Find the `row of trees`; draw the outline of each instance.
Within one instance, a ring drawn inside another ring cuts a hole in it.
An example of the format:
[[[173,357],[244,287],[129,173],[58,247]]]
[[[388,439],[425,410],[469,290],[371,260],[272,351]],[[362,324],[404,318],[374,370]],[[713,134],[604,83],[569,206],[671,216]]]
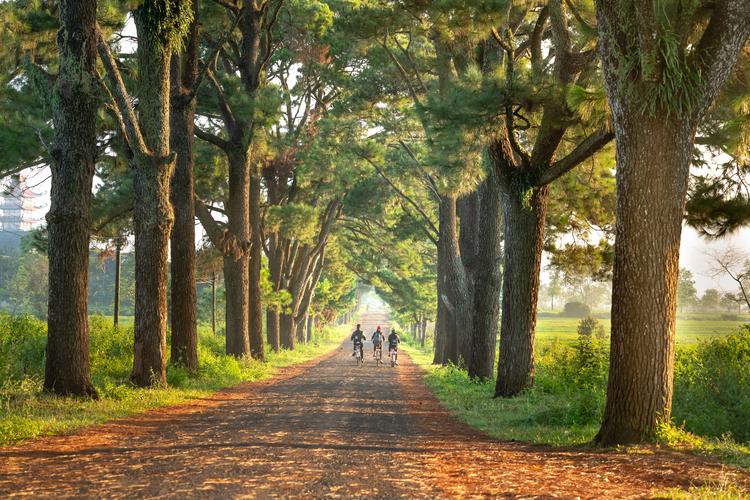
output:
[[[135,347],[132,381],[141,386],[166,383],[167,321],[171,322],[171,362],[197,370],[196,260],[206,256],[204,266],[223,273],[225,286],[227,354],[264,358],[263,321],[268,321],[268,341],[275,350],[308,338],[315,310],[318,321],[333,321],[353,300],[354,278],[342,265],[343,255],[332,229],[341,216],[347,191],[356,180],[356,166],[344,155],[333,155],[323,141],[337,141],[357,130],[356,123],[331,108],[332,101],[347,95],[338,83],[349,69],[345,50],[337,60],[327,54],[336,39],[329,8],[323,2],[211,2],[154,0],[123,5],[119,2],[8,2],[1,6],[9,43],[3,56],[5,112],[19,121],[4,140],[9,147],[7,175],[49,162],[52,172],[52,206],[47,216],[46,247],[49,257],[48,343],[45,389],[59,393],[96,395],[88,374],[87,303],[89,245],[93,236],[119,243],[131,233],[135,242]],[[23,102],[39,102],[38,122],[17,115]],[[210,243],[196,254],[195,218],[199,218]],[[30,127],[41,126],[36,147],[21,149]],[[132,22],[136,31],[135,40],[123,33],[123,27]],[[335,175],[346,167],[353,173],[348,179]],[[53,93],[45,93],[43,83],[53,83]]]
[[[604,444],[648,440],[671,409],[679,243],[690,183],[690,165],[705,162],[709,151],[732,155],[719,178],[696,176],[690,192],[689,222],[708,234],[721,235],[745,223],[747,199],[741,181],[746,150],[740,146],[744,120],[735,103],[746,94],[744,52],[750,6],[739,0],[697,5],[666,1],[643,5],[627,1],[589,3],[553,1],[537,2],[439,2],[362,3],[357,34],[375,68],[364,68],[358,77],[378,86],[380,104],[370,119],[371,143],[363,145],[361,154],[388,188],[388,224],[351,227],[352,241],[380,241],[380,231],[396,232],[414,254],[409,262],[418,263],[416,238],[436,246],[436,363],[463,363],[472,376],[490,377],[499,313],[500,341],[496,396],[514,396],[534,382],[534,337],[542,249],[552,249],[561,232],[582,237],[554,252],[559,264],[602,280],[612,277],[612,350],[607,405],[598,441]],[[376,242],[357,252],[358,273],[373,281],[403,315],[417,310],[419,267],[393,262],[385,269],[371,263],[382,263]],[[426,259],[421,269],[431,270]]]
[[[750,7],[745,0],[728,0],[707,4],[665,0],[645,5],[633,2],[501,1],[144,0],[130,4],[63,0],[41,6],[9,1],[0,6],[17,26],[4,61],[9,121],[18,130],[6,162],[12,170],[51,162],[53,175],[52,208],[48,216],[50,285],[47,389],[63,393],[92,394],[86,360],[86,264],[90,235],[114,226],[131,228],[135,238],[136,346],[133,379],[138,384],[164,383],[166,360],[168,247],[171,251],[172,361],[195,369],[195,218],[221,261],[226,289],[227,354],[263,358],[264,343],[293,349],[309,328],[311,303],[329,321],[353,298],[354,276],[373,285],[422,339],[428,320],[436,323],[434,362],[463,364],[472,377],[492,378],[498,333],[501,337],[495,395],[510,398],[534,383],[535,327],[543,249],[572,277],[612,278],[612,350],[607,405],[598,441],[604,444],[648,440],[671,409],[680,232],[690,183],[689,167],[713,151],[731,155],[720,177],[693,177],[688,221],[710,234],[723,234],[746,222],[746,195],[738,185],[747,151],[742,142],[746,65],[743,51],[750,29]],[[46,101],[55,127],[45,128],[43,107],[22,118],[11,112],[40,94],[41,82],[54,82],[55,93]],[[138,31],[135,57],[127,51],[121,28],[128,14]],[[49,47],[59,17],[59,52]],[[93,174],[103,180],[92,199]],[[560,245],[562,235],[574,235],[574,244]]]

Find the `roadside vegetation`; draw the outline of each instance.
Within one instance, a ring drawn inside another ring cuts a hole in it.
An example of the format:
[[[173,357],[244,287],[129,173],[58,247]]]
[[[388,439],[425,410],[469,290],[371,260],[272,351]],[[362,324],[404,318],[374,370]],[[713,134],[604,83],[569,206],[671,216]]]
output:
[[[600,425],[605,402],[609,351],[606,337],[600,323],[589,319],[579,324],[582,328],[572,341],[538,339],[538,357],[534,385],[515,398],[492,398],[494,380],[479,381],[470,379],[465,370],[452,364],[437,366],[432,363],[432,346],[422,347],[405,334],[409,356],[425,371],[425,381],[443,404],[464,422],[499,439],[562,446],[589,444],[593,439]],[[750,325],[743,325],[727,335],[717,335],[693,345],[678,343],[672,423],[661,427],[657,434],[657,444],[710,455],[728,464],[750,467],[750,427],[746,424],[750,410]]]
[[[114,327],[110,318],[92,316],[89,320],[92,381],[99,395],[99,400],[83,398],[66,398],[42,392],[44,369],[44,350],[46,339],[46,323],[28,316],[10,316],[0,314],[0,445],[6,445],[21,440],[45,435],[69,432],[81,427],[135,414],[154,408],[182,403],[195,398],[205,397],[217,390],[249,381],[256,381],[270,377],[280,368],[304,362],[319,356],[338,345],[348,327],[326,327],[315,334],[309,343],[298,345],[295,351],[283,350],[274,352],[269,348],[264,362],[227,356],[224,351],[224,336],[212,334],[210,328],[204,325],[199,326],[198,347],[201,362],[197,373],[189,373],[186,369],[169,365],[167,372],[168,387],[135,388],[129,381],[132,362],[133,342],[133,326]]]

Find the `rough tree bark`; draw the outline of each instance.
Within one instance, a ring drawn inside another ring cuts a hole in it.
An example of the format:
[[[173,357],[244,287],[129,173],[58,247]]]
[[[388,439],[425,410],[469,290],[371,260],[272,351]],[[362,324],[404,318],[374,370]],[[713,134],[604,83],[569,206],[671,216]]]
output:
[[[652,4],[599,0],[596,4],[606,91],[612,111],[617,150],[617,217],[614,270],[610,367],[604,418],[596,440],[604,445],[638,442],[653,439],[659,424],[670,419],[673,386],[676,292],[682,219],[696,128],[721,89],[750,33],[750,3],[746,0],[728,0],[706,6],[710,18],[700,39],[689,47],[692,66],[678,71],[697,71],[700,77],[683,91],[694,98],[689,106],[676,102],[659,102],[651,113],[644,104],[646,91],[654,85],[660,85],[661,55],[655,28],[657,15]],[[645,60],[654,62],[636,71],[622,72],[623,64]],[[641,44],[628,44],[634,30]]]
[[[536,314],[545,219],[549,189],[548,185],[540,188],[534,188],[528,203],[523,199],[520,191],[503,193],[504,235],[504,274],[502,294],[503,314],[501,320],[500,355],[495,392],[496,396],[506,397],[515,395],[534,382],[534,351]]]
[[[450,317],[446,330],[445,345],[445,361],[453,363],[459,366],[465,366],[464,347],[468,342],[472,330],[473,312],[473,300],[472,293],[461,256],[458,232],[457,207],[457,201],[455,196],[442,196],[440,204],[440,237],[439,244],[444,247],[445,283],[444,293],[448,300],[446,304]]]
[[[482,187],[480,219],[481,236],[478,240],[476,267],[481,273],[474,282],[474,309],[473,332],[471,338],[471,352],[468,365],[468,373],[471,378],[488,379],[493,377],[495,352],[497,339],[502,279],[501,265],[502,253],[502,205],[500,191],[494,172],[491,169]]]
[[[139,119],[144,142],[151,155],[136,154],[134,183],[135,273],[136,284],[134,362],[131,378],[137,386],[166,385],[166,341],[169,238],[173,222],[173,213],[170,201],[170,183],[174,168],[174,158],[170,154],[170,64],[171,50],[155,31],[154,23],[167,21],[152,19],[150,1],[133,11],[139,42],[137,52],[139,71]]]
[[[174,224],[170,239],[171,261],[171,360],[173,364],[183,366],[190,371],[196,371],[198,367],[197,340],[197,313],[194,184],[194,124],[196,105],[193,89],[198,76],[198,39],[197,0],[193,0],[193,22],[188,33],[183,54],[172,54],[171,69],[171,87],[170,139],[172,151],[176,154],[176,164],[171,186],[171,197],[174,213]]]
[[[97,37],[96,24],[97,1],[93,0],[60,0],[60,30],[58,34],[58,45],[60,56],[60,68],[54,90],[53,118],[55,131],[51,167],[52,172],[51,207],[47,215],[49,242],[48,338],[46,348],[44,390],[59,394],[98,397],[90,379],[87,295],[91,191],[96,159],[96,114],[98,105],[95,88],[96,74],[95,66]]]
[[[118,236],[115,243],[115,282],[114,287],[113,310],[113,324],[116,328],[119,324],[120,308],[121,282],[121,260],[122,248],[124,243],[124,239]]]
[[[261,277],[263,246],[261,226],[261,178],[259,173],[253,173],[250,182],[250,215],[251,237],[249,256],[249,292],[248,296],[249,306],[249,324],[248,331],[251,356],[255,359],[264,360],[264,343],[262,327],[263,320],[262,296],[260,283]]]

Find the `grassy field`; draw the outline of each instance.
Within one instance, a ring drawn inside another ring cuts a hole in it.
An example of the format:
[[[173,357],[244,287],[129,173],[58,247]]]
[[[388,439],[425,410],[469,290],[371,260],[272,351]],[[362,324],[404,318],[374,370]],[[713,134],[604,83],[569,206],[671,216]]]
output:
[[[211,334],[210,329],[204,326],[199,329],[199,351],[200,369],[197,374],[189,374],[184,370],[168,366],[168,388],[138,389],[129,384],[128,378],[132,362],[132,327],[112,328],[110,318],[92,317],[90,323],[91,336],[92,380],[100,395],[100,400],[64,398],[42,393],[44,346],[46,335],[46,324],[35,319],[0,315],[0,446],[39,436],[69,432],[81,427],[135,414],[149,409],[182,403],[191,399],[205,397],[222,388],[272,377],[280,368],[304,362],[319,356],[338,346],[348,331],[348,327],[328,328],[307,345],[299,345],[296,351],[268,352],[264,363],[224,355],[224,337]]]
[[[717,317],[715,316],[704,319],[677,319],[677,345],[694,345],[701,341],[720,335],[724,335],[734,332],[743,321],[733,320],[709,319]],[[573,344],[577,338],[577,326],[581,319],[575,318],[547,317],[539,317],[537,321],[537,339],[541,346],[555,341],[566,344]],[[608,333],[610,328],[610,319],[598,319]],[[749,316],[743,323],[747,323],[750,318]]]

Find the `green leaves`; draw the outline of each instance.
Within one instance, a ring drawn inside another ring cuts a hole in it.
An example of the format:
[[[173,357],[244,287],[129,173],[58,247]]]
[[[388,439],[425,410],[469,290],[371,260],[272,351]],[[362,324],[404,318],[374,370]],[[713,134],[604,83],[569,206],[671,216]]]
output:
[[[193,20],[192,0],[143,0],[138,2],[134,0],[129,0],[128,4],[131,9],[137,23],[141,25],[144,33],[153,38],[153,42],[162,44],[166,50],[173,50],[179,48]]]

